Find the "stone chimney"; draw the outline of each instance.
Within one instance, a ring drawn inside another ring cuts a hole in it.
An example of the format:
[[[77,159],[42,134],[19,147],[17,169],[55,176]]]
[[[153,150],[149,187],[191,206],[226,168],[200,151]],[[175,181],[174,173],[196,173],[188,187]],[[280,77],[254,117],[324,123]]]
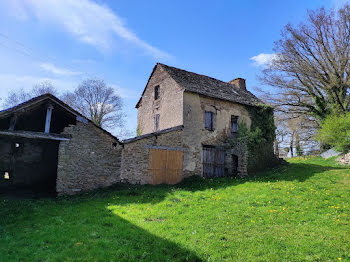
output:
[[[237,78],[228,82],[238,88],[240,88],[246,90],[246,84],[245,82],[246,80],[242,78]]]

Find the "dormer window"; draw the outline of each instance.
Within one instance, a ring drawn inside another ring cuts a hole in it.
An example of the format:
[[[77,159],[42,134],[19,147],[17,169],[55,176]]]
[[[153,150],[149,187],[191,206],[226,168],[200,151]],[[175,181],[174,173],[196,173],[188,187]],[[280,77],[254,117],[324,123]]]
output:
[[[156,100],[160,98],[160,87],[158,84],[156,87],[155,85],[154,92],[154,99]]]

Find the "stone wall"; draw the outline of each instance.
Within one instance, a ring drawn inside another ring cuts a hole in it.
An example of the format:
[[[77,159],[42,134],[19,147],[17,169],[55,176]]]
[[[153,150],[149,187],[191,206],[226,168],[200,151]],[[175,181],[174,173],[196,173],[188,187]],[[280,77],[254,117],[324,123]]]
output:
[[[184,95],[184,132],[183,136],[184,146],[186,149],[186,153],[184,156],[184,176],[198,175],[202,176],[203,171],[202,170],[203,154],[202,145],[223,146],[227,147],[226,141],[231,135],[230,125],[231,119],[231,115],[238,116],[240,121],[244,121],[250,128],[251,122],[248,111],[246,109],[243,105],[212,98],[205,97],[195,93],[185,92]],[[226,166],[230,166],[229,159],[232,154],[236,154],[239,159],[239,175],[243,176],[247,175],[247,161],[248,154],[245,146],[241,145],[236,147],[227,149]],[[206,130],[204,125],[205,121],[205,111],[209,111],[214,113],[214,125],[215,129],[212,131]]]
[[[160,65],[158,65],[152,75],[147,85],[138,108],[138,129],[139,135],[141,135],[155,132],[154,125],[154,118],[156,114],[160,114],[159,130],[175,127],[183,124],[183,90],[169,75]],[[155,101],[154,93],[154,89],[158,84],[160,87],[160,98]]]
[[[120,174],[121,162],[122,146],[114,137],[91,123],[86,124],[78,121],[77,124],[65,128],[62,134],[68,134],[72,136],[70,140],[61,142],[59,148],[57,175],[57,181],[56,190],[58,194],[73,194],[82,191],[86,191],[109,186],[116,183],[120,182]]]
[[[149,182],[148,172],[149,154],[149,146],[154,146],[182,147],[182,126],[173,128],[176,130],[171,130],[163,132],[158,132],[139,137],[125,141],[122,156],[121,175],[121,181],[133,184],[148,184]]]

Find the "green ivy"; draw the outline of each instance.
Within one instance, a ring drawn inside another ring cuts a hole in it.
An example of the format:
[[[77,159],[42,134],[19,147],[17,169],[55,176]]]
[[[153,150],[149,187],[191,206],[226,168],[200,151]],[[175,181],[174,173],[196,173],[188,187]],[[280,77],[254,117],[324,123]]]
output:
[[[247,107],[248,112],[251,120],[251,125],[249,129],[244,121],[240,121],[238,129],[237,139],[228,139],[228,144],[232,146],[237,143],[244,143],[247,145],[249,157],[248,169],[252,171],[256,171],[262,168],[267,165],[273,155],[273,143],[275,139],[275,132],[276,128],[274,122],[273,107],[262,104],[255,107]]]
[[[276,128],[274,122],[274,118],[273,109],[272,107],[267,105],[262,104],[255,107],[247,107],[247,109],[249,113],[251,121],[251,125],[250,132],[254,133],[256,132],[260,132],[259,137],[260,141],[255,141],[260,143],[269,142],[273,142],[275,139],[275,132]],[[261,131],[256,131],[256,130],[260,130]]]

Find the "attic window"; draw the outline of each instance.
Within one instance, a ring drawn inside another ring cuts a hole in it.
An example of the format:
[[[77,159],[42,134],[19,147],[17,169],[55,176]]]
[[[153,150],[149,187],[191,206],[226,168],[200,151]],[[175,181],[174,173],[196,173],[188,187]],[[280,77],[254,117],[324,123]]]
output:
[[[156,87],[155,85],[154,92],[154,99],[156,100],[160,98],[160,87],[158,84]]]
[[[115,142],[113,142],[112,145],[112,147],[117,147],[117,143]]]

